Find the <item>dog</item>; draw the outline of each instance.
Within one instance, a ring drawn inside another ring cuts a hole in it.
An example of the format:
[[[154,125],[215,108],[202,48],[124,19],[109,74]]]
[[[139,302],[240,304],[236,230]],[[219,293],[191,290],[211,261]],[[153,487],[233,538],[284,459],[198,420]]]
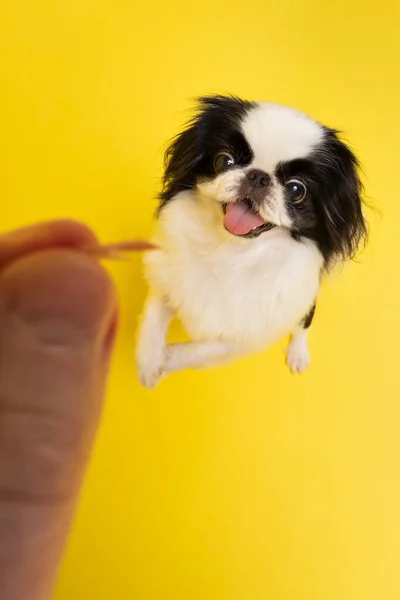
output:
[[[150,289],[140,329],[137,350],[137,365],[141,383],[147,388],[153,388],[162,376],[185,369],[210,367],[225,364],[245,355],[261,351],[284,336],[291,335],[287,353],[287,363],[293,373],[303,372],[310,363],[307,338],[313,318],[322,277],[333,266],[354,257],[367,232],[358,160],[353,152],[340,138],[338,132],[289,107],[265,102],[251,102],[232,96],[201,97],[193,118],[171,143],[165,155],[165,169],[153,241],[159,247],[145,256],[145,273]],[[166,338],[170,321],[174,315],[178,316],[191,338],[190,342],[167,345]]]

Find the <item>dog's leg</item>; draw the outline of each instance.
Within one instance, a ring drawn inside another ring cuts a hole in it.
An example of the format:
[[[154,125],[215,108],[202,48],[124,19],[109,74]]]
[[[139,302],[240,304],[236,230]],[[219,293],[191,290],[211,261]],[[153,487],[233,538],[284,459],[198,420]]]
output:
[[[220,340],[207,341],[182,343],[168,345],[166,351],[165,372],[166,374],[188,369],[204,368],[226,364],[244,354],[239,347],[227,342]]]
[[[136,355],[137,366],[140,380],[143,386],[150,389],[156,385],[162,374],[165,360],[166,337],[169,325],[173,315],[172,311],[160,297],[150,296],[147,301],[142,322],[140,329]]]
[[[299,326],[293,331],[289,345],[287,349],[287,363],[292,373],[302,373],[306,370],[310,363],[310,358],[307,341],[309,329],[314,317],[316,306],[315,303]]]

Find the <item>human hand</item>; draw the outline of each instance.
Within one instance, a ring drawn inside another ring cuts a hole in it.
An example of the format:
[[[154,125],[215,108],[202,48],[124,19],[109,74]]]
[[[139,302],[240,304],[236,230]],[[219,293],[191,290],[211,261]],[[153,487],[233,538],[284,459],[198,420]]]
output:
[[[101,412],[104,389],[117,321],[117,303],[114,287],[103,268],[93,259],[79,250],[98,244],[94,234],[84,226],[73,222],[64,221],[39,225],[0,237],[0,600],[48,600],[76,504],[77,498]]]

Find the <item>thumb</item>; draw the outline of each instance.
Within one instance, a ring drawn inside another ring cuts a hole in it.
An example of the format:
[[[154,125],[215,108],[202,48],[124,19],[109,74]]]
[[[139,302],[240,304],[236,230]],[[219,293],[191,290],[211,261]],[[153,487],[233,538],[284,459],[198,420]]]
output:
[[[103,394],[116,320],[116,301],[113,287],[105,272],[97,263],[77,252],[50,250],[16,260],[0,274],[0,580],[3,600],[42,600],[48,597],[67,533],[101,411]]]

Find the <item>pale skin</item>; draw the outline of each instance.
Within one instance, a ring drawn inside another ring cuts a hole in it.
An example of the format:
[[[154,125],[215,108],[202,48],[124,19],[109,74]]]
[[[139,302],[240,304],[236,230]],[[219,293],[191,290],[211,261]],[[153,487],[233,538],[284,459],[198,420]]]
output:
[[[0,584],[2,600],[49,600],[70,526],[82,481],[101,413],[104,389],[116,327],[117,303],[113,284],[103,269],[93,257],[96,253],[85,253],[83,249],[96,247],[98,241],[88,228],[75,222],[64,221],[39,225],[0,237]]]

